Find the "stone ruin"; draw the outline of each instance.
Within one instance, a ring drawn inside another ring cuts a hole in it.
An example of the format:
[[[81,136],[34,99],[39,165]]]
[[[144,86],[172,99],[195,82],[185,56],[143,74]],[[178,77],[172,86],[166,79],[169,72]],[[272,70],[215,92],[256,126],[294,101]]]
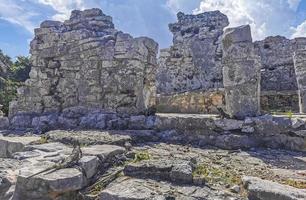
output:
[[[157,61],[156,57],[158,49],[158,44],[151,39],[144,37],[134,38],[127,34],[119,31],[115,29],[111,17],[104,14],[98,9],[92,9],[83,11],[73,11],[70,18],[63,23],[51,21],[46,21],[41,24],[40,28],[35,29],[35,35],[34,39],[31,43],[31,58],[33,65],[30,75],[30,79],[26,81],[26,85],[18,90],[18,100],[10,104],[10,116],[23,113],[44,114],[44,113],[61,112],[66,108],[80,106],[121,113],[136,114],[143,113],[155,106],[155,96],[156,91],[155,82],[155,74],[157,66]]]
[[[73,11],[69,20],[64,22],[46,21],[35,31],[35,37],[31,44],[31,58],[33,67],[24,87],[18,89],[18,99],[10,104],[9,117],[0,116],[0,200],[90,200],[99,199],[108,200],[181,199],[192,200],[209,199],[232,200],[268,200],[277,199],[300,200],[306,199],[305,185],[306,117],[262,115],[261,107],[268,110],[284,107],[294,110],[298,108],[305,113],[306,91],[306,40],[302,38],[291,40],[280,37],[269,37],[263,41],[253,42],[249,25],[222,30],[229,24],[227,17],[219,11],[209,12],[197,15],[178,14],[178,22],[169,26],[174,36],[173,45],[168,49],[161,50],[159,63],[157,59],[158,44],[146,37],[134,38],[115,29],[111,18],[98,9]],[[80,142],[83,154],[74,166],[32,176],[37,172],[58,164],[71,155],[71,143]],[[227,112],[220,115],[175,114],[155,113],[156,109],[163,112],[168,111],[187,112],[216,113],[221,106]]]
[[[169,26],[170,30],[174,34],[173,44],[170,48],[161,50],[157,75],[158,111],[163,112],[194,113],[218,113],[216,107],[225,105],[222,69],[222,58],[221,39],[223,34],[223,30],[228,24],[228,17],[217,11],[215,12],[208,12],[197,15],[185,15],[182,13],[178,13],[178,22]],[[280,36],[272,36],[260,41],[255,41],[254,46],[256,53],[260,58],[261,65],[260,100],[260,106],[262,111],[267,112],[275,111],[288,112],[298,112],[299,108],[298,87],[295,73],[293,55],[297,50],[305,48],[306,44],[306,38],[297,38],[290,40]]]

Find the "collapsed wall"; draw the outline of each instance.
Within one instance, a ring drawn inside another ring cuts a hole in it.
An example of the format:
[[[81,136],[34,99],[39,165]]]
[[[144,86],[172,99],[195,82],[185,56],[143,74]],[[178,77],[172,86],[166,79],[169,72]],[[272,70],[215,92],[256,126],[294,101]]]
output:
[[[216,106],[224,106],[224,93],[221,59],[222,59],[222,52],[220,43],[220,39],[223,34],[223,30],[228,24],[227,17],[218,11],[203,13],[199,15],[186,15],[179,13],[177,23],[168,25],[173,33],[173,45],[168,49],[161,50],[159,61],[160,63],[157,75],[158,93],[158,110],[162,112],[186,112],[186,110],[196,113],[216,113]],[[298,38],[290,40],[280,36],[272,36],[260,41],[254,42],[256,54],[260,55],[262,68],[261,71],[261,93],[260,106],[263,111],[288,111],[299,112],[298,91],[292,56],[297,49],[306,48],[306,38]],[[216,104],[210,102],[216,102],[209,97],[223,99]]]
[[[216,111],[210,103],[214,100],[206,97],[211,96],[211,92],[223,86],[222,77],[222,67],[221,60],[222,56],[221,43],[221,35],[222,37],[224,27],[228,26],[229,22],[227,16],[218,11],[213,11],[195,15],[186,15],[181,12],[177,14],[178,22],[169,25],[169,29],[173,34],[173,45],[168,49],[162,49],[160,53],[159,64],[159,68],[157,74],[157,83],[158,93],[162,95],[159,99],[160,105],[160,110],[163,111],[162,107],[171,100],[166,98],[168,95],[170,99],[172,95],[180,93],[193,91],[197,90],[208,91],[208,93],[202,96],[204,97],[195,102],[203,103],[200,109],[209,113]],[[197,109],[192,106],[193,103],[187,101],[186,104],[178,102],[179,107],[191,109]],[[186,98],[189,99],[190,94],[185,94]],[[220,97],[218,93],[212,96]],[[177,107],[174,105],[168,105],[171,107]],[[175,111],[175,108],[170,110]],[[193,100],[198,98],[192,98]]]
[[[280,36],[272,36],[260,41],[256,41],[255,46],[261,59],[262,66],[261,75],[261,88],[262,92],[261,101],[262,101],[261,106],[263,110],[270,110],[290,111],[299,112],[298,96],[298,92],[297,81],[295,72],[293,59],[293,55],[298,49],[306,47],[306,38],[298,38],[290,40],[284,37]]]
[[[144,37],[134,38],[128,34],[119,31],[115,29],[111,17],[106,15],[99,9],[92,9],[81,11],[72,11],[70,19],[64,22],[48,21],[43,22],[39,28],[35,30],[35,37],[31,44],[31,59],[33,66],[30,75],[30,79],[26,81],[25,86],[18,89],[18,100],[10,104],[10,116],[12,117],[19,114],[32,113],[40,115],[47,113],[60,113],[66,108],[78,106],[101,109],[114,112],[132,114],[144,113],[155,107],[155,96],[156,92],[155,79],[155,74],[157,67],[157,61],[156,57],[158,50],[158,44],[151,39]]]
[[[160,66],[157,75],[158,93],[167,94],[203,89],[207,90],[214,88],[218,88],[222,86],[222,68],[221,61],[222,55],[221,51],[220,38],[223,32],[223,28],[229,24],[227,17],[219,11],[215,11],[211,12],[208,12],[197,15],[186,15],[181,12],[177,14],[178,22],[168,26],[173,35],[173,45],[168,49],[162,49],[160,55]]]

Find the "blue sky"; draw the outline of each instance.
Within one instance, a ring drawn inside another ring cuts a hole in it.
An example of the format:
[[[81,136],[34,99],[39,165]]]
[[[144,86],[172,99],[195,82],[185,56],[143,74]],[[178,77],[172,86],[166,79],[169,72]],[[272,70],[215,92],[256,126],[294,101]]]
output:
[[[172,36],[168,29],[168,24],[176,20],[175,14],[179,11],[195,14],[212,10],[219,10],[228,15],[230,22],[230,26],[236,26],[244,24],[251,24],[253,37],[256,41],[270,35],[283,35],[289,38],[304,36],[306,37],[306,0],[0,0],[0,49],[13,58],[19,55],[28,55],[29,47],[29,43],[33,37],[33,29],[38,26],[44,20],[50,19],[57,20],[63,20],[67,18],[72,9],[82,9],[94,7],[98,7],[102,9],[104,13],[112,16],[117,29],[127,32],[135,36],[148,36],[154,39],[159,43],[161,48],[171,46]]]

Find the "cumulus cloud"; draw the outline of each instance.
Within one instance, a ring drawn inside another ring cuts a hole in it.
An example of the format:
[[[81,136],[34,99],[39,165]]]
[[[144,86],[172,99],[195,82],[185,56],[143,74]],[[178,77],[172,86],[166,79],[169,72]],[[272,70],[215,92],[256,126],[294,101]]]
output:
[[[291,37],[293,38],[300,37],[306,37],[306,21],[304,21],[304,22],[300,24],[300,25],[295,28],[293,27],[290,29],[294,32],[293,33]]]
[[[296,10],[301,0],[258,0],[254,1],[246,0],[202,0],[199,8],[195,9],[193,13],[198,13],[202,12],[215,10],[219,10],[224,13],[229,17],[230,22],[230,26],[237,26],[245,24],[250,24],[252,28],[252,35],[255,40],[259,40],[263,39],[267,36],[272,35],[284,35],[290,37],[292,33],[292,29],[290,29],[294,23],[296,19]]]

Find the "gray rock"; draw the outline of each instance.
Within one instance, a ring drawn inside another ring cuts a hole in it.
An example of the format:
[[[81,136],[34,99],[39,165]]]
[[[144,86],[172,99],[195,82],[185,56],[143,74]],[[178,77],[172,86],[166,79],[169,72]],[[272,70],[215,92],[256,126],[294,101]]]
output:
[[[146,117],[144,115],[141,115],[137,116],[131,116],[129,122],[129,129],[139,130],[146,129]]]
[[[260,112],[260,102],[259,104],[260,96],[260,68],[261,70],[260,58],[256,55],[254,45],[251,39],[250,26],[242,26],[240,27],[227,29],[224,34],[222,39],[223,49],[223,55],[222,59],[223,67],[223,82],[225,90],[225,96],[226,112],[232,117],[243,119],[246,117],[258,116]]]
[[[50,114],[52,115],[47,115],[38,117],[34,117],[32,121],[32,125],[37,133],[43,133],[50,130],[55,129],[59,126],[58,121],[58,115],[56,114]]]
[[[24,150],[26,145],[28,145],[34,142],[36,142],[40,140],[40,137],[6,137],[0,136],[0,158],[8,158],[12,157],[14,153],[19,152]]]
[[[216,127],[226,131],[235,130],[243,129],[242,128],[242,126],[244,122],[240,120],[228,119],[217,119],[219,120],[215,120]]]
[[[78,141],[80,143],[84,145],[103,144],[110,144],[123,146],[125,142],[130,141],[131,141],[131,137],[124,132],[110,131],[72,131],[54,130],[56,131],[51,131],[47,133],[47,137],[48,137],[50,141],[65,143],[71,144],[73,140],[74,141]]]
[[[82,148],[83,155],[97,156],[102,162],[114,157],[117,155],[123,154],[125,152],[125,148],[113,145],[95,145],[91,146]]]
[[[86,176],[85,177],[89,179],[93,177],[97,172],[98,171],[99,161],[98,157],[94,156],[85,156],[81,158],[79,162],[80,167],[82,167],[82,168],[86,174],[85,174]]]
[[[135,163],[130,163],[126,165],[124,171],[125,175],[130,176],[144,178],[148,178],[160,180],[165,180],[172,181],[176,183],[192,183],[192,177],[193,167],[189,161],[179,160],[170,160],[172,159],[166,160],[167,159],[156,160],[152,159],[154,160],[146,160]]]
[[[238,27],[232,28],[227,28],[224,33],[223,38],[223,45],[225,45],[224,49],[225,48],[229,47],[226,45],[231,45],[230,43],[238,43],[242,42],[250,43],[252,42],[251,29],[249,25],[243,25]],[[224,43],[225,41],[229,43]]]
[[[249,199],[268,200],[303,200],[306,198],[306,190],[305,190],[294,188],[290,186],[282,185],[271,181],[263,180],[259,178],[253,177],[243,177],[243,182],[248,192],[248,195]]]
[[[27,179],[27,177],[34,173],[42,170],[41,168],[37,168],[33,169],[32,167],[28,167],[21,170],[17,180],[16,187],[13,198],[14,200],[33,199],[40,199],[49,200],[54,199],[54,195],[58,197],[58,198],[65,195],[73,199],[77,190],[83,188],[86,182],[84,177],[82,173],[76,169],[70,168],[57,170],[57,171],[47,174],[41,174]]]
[[[209,189],[210,188],[191,186],[182,186],[172,185],[166,182],[156,181],[148,179],[136,179],[132,178],[122,177],[122,178],[113,183],[108,187],[102,191],[97,199],[104,200],[104,199],[119,200],[146,200],[150,199],[155,200],[167,200],[171,199],[184,200],[191,200],[202,199],[204,198],[208,200],[236,200],[240,199],[232,196],[223,192]]]
[[[12,118],[10,123],[12,127],[17,128],[26,128],[31,127],[32,123],[32,116],[30,115],[24,114],[20,114],[22,115],[17,115]]]
[[[107,116],[106,115],[102,113],[98,113],[94,112],[95,113],[90,113],[87,115],[81,118],[80,127],[84,128],[99,129],[105,129],[106,127],[106,120]]]
[[[193,182],[193,167],[188,163],[182,163],[184,164],[180,164],[174,165],[172,169],[171,168],[170,176],[171,180],[175,183],[185,183],[189,184]]]
[[[4,117],[0,116],[0,129],[5,129],[9,128],[10,123],[8,118],[6,117]]]

